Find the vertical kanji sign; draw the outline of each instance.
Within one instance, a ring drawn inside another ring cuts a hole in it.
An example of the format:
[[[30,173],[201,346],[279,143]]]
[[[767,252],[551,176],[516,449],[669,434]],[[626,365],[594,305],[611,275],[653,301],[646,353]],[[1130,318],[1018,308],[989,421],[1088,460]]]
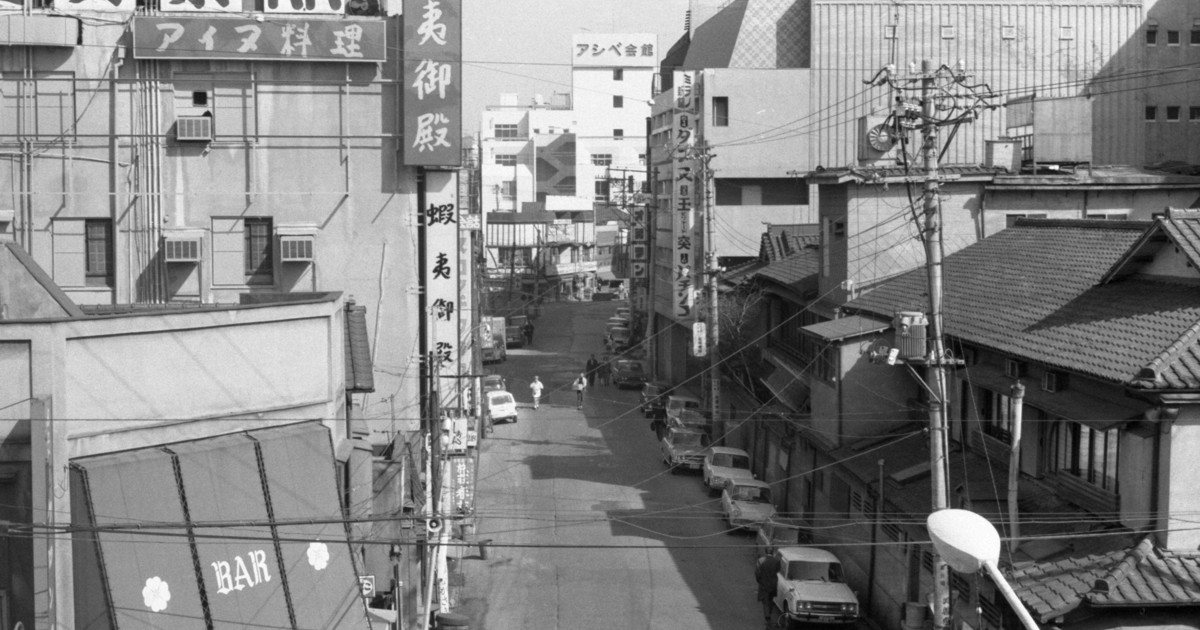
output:
[[[458,166],[461,162],[461,57],[462,49],[461,8],[462,0],[404,0],[404,34],[402,50],[404,62],[404,153],[404,163],[411,166]]]
[[[439,384],[443,408],[459,405],[460,349],[460,309],[459,298],[460,264],[458,235],[459,219],[458,194],[458,174],[454,171],[427,171],[425,175],[425,193],[421,219],[424,238],[424,271],[423,278],[426,300],[426,346],[433,355],[440,379]]]
[[[693,241],[696,187],[700,184],[699,163],[694,157],[696,142],[696,105],[693,92],[695,75],[690,72],[676,72],[676,97],[673,135],[674,141],[673,172],[671,188],[672,200],[672,285],[671,294],[675,320],[686,321],[694,317],[693,267],[695,260],[696,245]]]

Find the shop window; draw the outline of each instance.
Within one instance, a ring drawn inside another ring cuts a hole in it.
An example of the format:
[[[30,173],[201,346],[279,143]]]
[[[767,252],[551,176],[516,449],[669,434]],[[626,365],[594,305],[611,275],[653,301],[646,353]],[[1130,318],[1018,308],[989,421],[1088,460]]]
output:
[[[712,103],[713,115],[713,126],[729,126],[729,102],[728,97],[713,97]]]

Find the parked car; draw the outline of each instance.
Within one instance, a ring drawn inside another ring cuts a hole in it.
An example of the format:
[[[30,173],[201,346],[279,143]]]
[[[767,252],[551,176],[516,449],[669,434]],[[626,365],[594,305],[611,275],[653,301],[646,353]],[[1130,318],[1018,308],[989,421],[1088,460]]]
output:
[[[745,450],[730,447],[712,446],[706,456],[702,465],[703,483],[708,487],[710,496],[714,496],[720,493],[729,479],[746,478],[753,479],[754,475],[750,468],[750,456]]]
[[[497,391],[502,391],[506,390],[506,382],[503,376],[496,374],[491,374],[483,377],[482,382],[482,392]]]
[[[773,554],[776,549],[781,547],[803,545],[811,542],[811,534],[809,530],[798,522],[784,519],[777,515],[767,520],[759,529],[756,538],[756,549],[757,555]]]
[[[613,340],[613,351],[623,351],[629,347],[632,339],[632,334],[630,329],[626,327],[614,327],[609,332]]]
[[[660,441],[660,450],[664,463],[671,468],[672,474],[677,474],[683,469],[699,470],[702,466],[705,450],[708,445],[708,438],[704,433],[677,429],[673,429],[668,431]]]
[[[775,508],[771,501],[771,488],[766,482],[750,478],[735,478],[727,480],[722,492],[722,509],[729,527],[734,531],[741,529],[756,529],[775,514]]]
[[[631,315],[631,309],[627,306],[620,306],[616,308],[615,315],[617,317],[622,317],[628,319]]]
[[[486,393],[486,412],[489,426],[499,422],[518,422],[517,409],[515,401],[511,393],[502,390],[498,391],[493,390]]]
[[[606,333],[612,331],[612,329],[619,327],[629,327],[629,319],[622,317],[610,317],[606,322]]]
[[[671,389],[667,384],[659,382],[646,382],[643,386],[641,392],[641,410],[644,417],[663,418],[666,416],[665,409],[667,397]]]
[[[700,400],[694,397],[680,394],[672,394],[667,398],[666,407],[666,414],[668,418],[672,416],[679,415],[684,409],[702,412],[702,404]]]
[[[644,385],[647,380],[643,365],[640,361],[624,359],[617,359],[613,364],[612,375],[612,383],[619,388],[634,387],[640,387]]]
[[[854,592],[845,582],[840,561],[831,552],[814,547],[781,547],[773,553],[779,560],[780,569],[777,578],[775,605],[790,621],[829,624],[853,624],[858,620],[859,604]]]
[[[710,420],[706,415],[693,409],[685,409],[672,415],[668,415],[665,421],[666,428],[677,428],[700,432],[702,432],[711,437],[712,431]]]

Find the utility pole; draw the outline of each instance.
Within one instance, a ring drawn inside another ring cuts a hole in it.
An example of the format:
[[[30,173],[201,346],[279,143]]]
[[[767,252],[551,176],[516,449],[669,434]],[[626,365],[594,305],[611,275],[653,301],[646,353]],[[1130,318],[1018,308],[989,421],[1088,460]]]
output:
[[[720,268],[715,247],[714,206],[709,187],[712,179],[709,167],[712,156],[706,143],[701,145],[700,158],[701,197],[704,204],[704,242],[706,265],[706,280],[709,297],[708,320],[709,390],[711,422],[717,422],[720,418],[720,378],[719,374],[720,360],[718,351],[719,335],[719,278]],[[724,426],[722,425],[718,434],[724,436]]]
[[[922,60],[921,81],[922,147],[925,172],[923,203],[930,309],[930,335],[932,347],[926,374],[927,385],[933,392],[935,398],[931,401],[929,419],[932,486],[932,508],[934,512],[948,508],[946,436],[948,406],[945,369],[945,350],[942,321],[943,282],[941,216],[939,194],[938,157],[940,152],[933,95],[936,84],[936,75],[929,60]],[[948,568],[943,558],[935,553],[934,562],[935,599],[933,603],[933,630],[941,630],[946,627],[949,611],[949,581]]]

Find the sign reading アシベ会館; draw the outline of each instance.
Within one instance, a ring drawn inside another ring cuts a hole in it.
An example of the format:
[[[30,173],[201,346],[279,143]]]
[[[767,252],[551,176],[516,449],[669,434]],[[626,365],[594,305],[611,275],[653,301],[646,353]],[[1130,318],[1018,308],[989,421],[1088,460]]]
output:
[[[404,36],[403,40],[404,72],[403,82],[404,98],[404,164],[411,166],[458,166],[461,162],[461,79],[462,53],[461,0],[404,0]]]

